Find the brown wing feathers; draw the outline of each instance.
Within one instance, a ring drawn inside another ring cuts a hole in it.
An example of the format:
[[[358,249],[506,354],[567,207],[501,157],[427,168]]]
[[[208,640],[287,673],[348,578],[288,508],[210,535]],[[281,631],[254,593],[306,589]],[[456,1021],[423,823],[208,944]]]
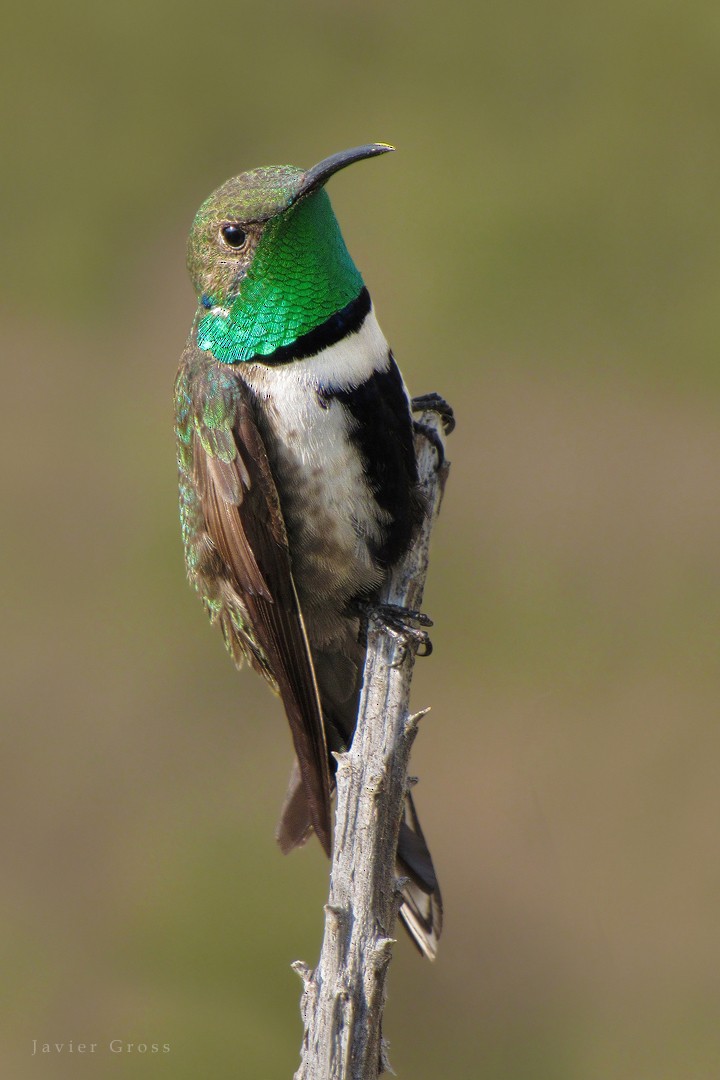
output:
[[[237,453],[231,462],[209,455],[197,438],[194,449],[196,479],[209,535],[224,565],[231,586],[239,595],[260,644],[266,654],[287,713],[313,826],[326,852],[330,853],[330,784],[327,753],[318,691],[307,639],[295,589],[282,514],[264,446],[247,401],[240,397],[236,404],[233,434]]]

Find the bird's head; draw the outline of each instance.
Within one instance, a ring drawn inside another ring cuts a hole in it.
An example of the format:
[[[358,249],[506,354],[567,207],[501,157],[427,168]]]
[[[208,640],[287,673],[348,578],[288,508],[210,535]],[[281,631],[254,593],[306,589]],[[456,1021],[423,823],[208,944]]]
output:
[[[197,329],[198,347],[212,353],[220,362],[260,361],[315,329],[357,297],[364,285],[345,245],[324,186],[331,175],[354,162],[393,150],[388,144],[370,144],[335,154],[306,171],[293,166],[265,167],[246,172],[226,182],[203,203],[194,220],[188,244],[188,267],[199,299],[200,313]]]

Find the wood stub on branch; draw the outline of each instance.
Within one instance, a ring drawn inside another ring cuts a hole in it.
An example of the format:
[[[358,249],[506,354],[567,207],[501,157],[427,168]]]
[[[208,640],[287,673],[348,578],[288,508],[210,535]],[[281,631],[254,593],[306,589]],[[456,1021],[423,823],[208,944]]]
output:
[[[356,731],[350,751],[337,756],[337,808],[329,896],[325,911],[325,929],[319,964],[314,971],[300,961],[292,965],[304,982],[301,1005],[304,1034],[300,1065],[294,1080],[373,1080],[390,1068],[382,1035],[382,1018],[386,995],[386,976],[392,956],[393,936],[403,884],[397,877],[395,864],[400,823],[408,784],[408,761],[420,718],[428,711],[409,715],[410,686],[415,659],[415,645],[371,621],[368,628],[368,649]],[[416,439],[419,473],[427,507],[424,523],[411,550],[393,573],[382,594],[380,602],[418,610],[422,605],[431,530],[441,499],[449,465],[438,466],[438,452],[424,434]],[[421,424],[442,438],[441,422],[434,413],[424,413]]]

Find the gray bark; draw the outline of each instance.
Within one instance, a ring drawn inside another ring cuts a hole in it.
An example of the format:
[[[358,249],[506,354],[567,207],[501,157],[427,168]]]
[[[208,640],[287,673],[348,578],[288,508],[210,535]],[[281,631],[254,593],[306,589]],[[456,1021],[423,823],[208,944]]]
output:
[[[402,881],[396,877],[395,860],[404,796],[408,788],[407,766],[419,719],[429,710],[410,716],[408,708],[416,648],[371,622],[357,729],[350,751],[338,756],[336,820],[329,897],[325,910],[325,928],[320,960],[315,971],[300,961],[292,965],[304,981],[300,1010],[305,1028],[300,1065],[294,1080],[375,1080],[389,1066],[382,1034],[382,1018]],[[438,470],[436,450],[420,434],[416,446],[421,483],[427,499],[428,513],[415,543],[384,589],[381,601],[419,610],[427,571],[430,531],[439,507],[448,467]],[[434,413],[424,414],[421,422],[441,434],[441,425]]]

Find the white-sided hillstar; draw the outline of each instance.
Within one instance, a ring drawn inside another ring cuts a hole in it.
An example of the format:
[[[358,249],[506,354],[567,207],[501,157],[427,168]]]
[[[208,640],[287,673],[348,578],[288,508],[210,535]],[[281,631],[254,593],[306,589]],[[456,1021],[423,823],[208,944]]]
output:
[[[393,149],[374,143],[334,155],[308,171],[289,166],[259,168],[227,181],[200,207],[189,238],[188,265],[200,304],[179,369],[175,392],[181,519],[188,575],[238,665],[247,660],[280,695],[289,720],[296,757],[277,835],[284,852],[304,842],[312,829],[329,854],[331,838],[330,804],[334,781],[334,752],[349,748],[355,727],[365,652],[363,618],[391,568],[406,551],[423,514],[414,453],[412,403],[376,318],[370,296],[347,250],[324,185],[342,167]],[[441,896],[430,855],[408,794],[397,854],[398,874],[408,878],[400,914],[420,950],[434,957],[442,921]]]

